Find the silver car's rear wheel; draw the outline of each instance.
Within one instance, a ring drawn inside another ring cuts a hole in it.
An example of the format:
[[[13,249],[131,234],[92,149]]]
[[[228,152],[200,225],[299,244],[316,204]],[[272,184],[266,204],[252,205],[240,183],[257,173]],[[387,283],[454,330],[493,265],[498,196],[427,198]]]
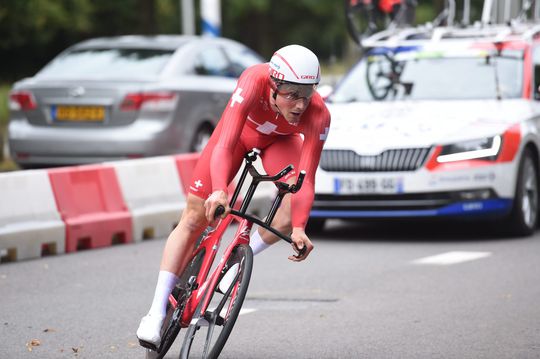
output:
[[[524,152],[520,163],[513,208],[509,219],[512,234],[522,236],[532,234],[536,227],[538,219],[538,206],[539,202],[538,195],[538,168],[531,150],[527,149]]]
[[[202,152],[209,140],[212,134],[213,130],[213,128],[209,125],[201,125],[203,126],[199,127],[194,136],[192,142],[190,150],[192,152]]]

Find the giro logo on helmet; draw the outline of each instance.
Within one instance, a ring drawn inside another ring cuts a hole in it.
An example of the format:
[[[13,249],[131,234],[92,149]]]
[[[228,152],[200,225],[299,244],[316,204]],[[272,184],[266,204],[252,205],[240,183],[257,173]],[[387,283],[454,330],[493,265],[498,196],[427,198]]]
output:
[[[310,50],[300,45],[288,45],[276,51],[272,57],[269,64],[271,76],[280,80],[293,83],[304,84],[318,84],[320,80],[320,69],[317,56]]]
[[[271,69],[270,74],[270,76],[279,80],[283,80],[285,79],[285,75],[284,74],[273,69]]]

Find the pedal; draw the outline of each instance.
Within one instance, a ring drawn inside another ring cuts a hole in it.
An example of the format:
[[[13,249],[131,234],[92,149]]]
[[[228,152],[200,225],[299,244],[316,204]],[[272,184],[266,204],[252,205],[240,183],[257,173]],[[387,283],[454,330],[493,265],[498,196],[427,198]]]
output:
[[[149,342],[139,339],[139,345],[147,349],[152,350],[157,352],[157,346]]]

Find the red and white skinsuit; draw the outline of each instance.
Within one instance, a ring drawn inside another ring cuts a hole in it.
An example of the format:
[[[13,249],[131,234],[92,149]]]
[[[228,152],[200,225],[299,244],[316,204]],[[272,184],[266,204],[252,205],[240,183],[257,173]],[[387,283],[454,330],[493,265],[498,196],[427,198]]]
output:
[[[262,149],[261,158],[265,171],[272,176],[289,164],[293,164],[296,171],[291,171],[284,180],[301,170],[307,171],[302,189],[291,197],[292,227],[305,228],[314,197],[315,174],[324,142],[328,134],[330,123],[330,114],[320,95],[316,91],[297,125],[290,125],[283,116],[273,111],[269,102],[271,91],[268,64],[259,64],[246,69],[239,79],[235,90],[222,115],[221,119],[213,133],[196,166],[189,192],[205,200],[214,190],[227,190],[228,185],[232,180],[241,166],[245,153],[254,148]]]

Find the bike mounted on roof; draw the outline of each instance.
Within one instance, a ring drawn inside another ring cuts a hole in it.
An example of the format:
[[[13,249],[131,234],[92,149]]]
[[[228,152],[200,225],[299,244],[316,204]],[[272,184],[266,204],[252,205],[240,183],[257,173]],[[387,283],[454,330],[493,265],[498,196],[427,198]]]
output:
[[[373,42],[387,38],[403,31],[416,33],[430,31],[440,27],[451,27],[465,28],[471,26],[471,0],[463,0],[459,10],[456,0],[445,0],[443,9],[433,20],[421,25],[415,26],[415,12],[418,4],[416,0],[345,0],[345,12],[348,31],[354,42],[362,48],[370,48]],[[540,0],[485,0],[482,8],[481,17],[473,26],[485,27],[496,24],[512,24],[530,21],[536,22],[540,21]],[[460,9],[462,18],[456,22],[456,16]]]
[[[412,26],[414,22],[415,9],[417,5],[416,0],[345,0],[345,11],[348,31],[350,35],[356,43],[362,46],[362,40],[371,35],[384,29],[394,29],[406,26]]]
[[[372,98],[377,101],[410,95],[413,88],[413,82],[403,81],[403,72],[408,64],[396,56],[402,49],[429,41],[435,43],[444,39],[457,39],[476,38],[492,42],[497,46],[509,34],[518,34],[529,41],[540,32],[540,0],[485,0],[480,19],[471,24],[471,11],[470,0],[466,0],[458,7],[455,0],[446,0],[444,9],[438,14],[434,20],[421,25],[413,26],[415,5],[411,0],[388,0],[394,4],[392,12],[388,12],[389,6],[381,7],[382,0],[347,0],[345,8],[348,30],[353,39],[366,55],[366,81],[368,90]],[[501,57],[500,51],[491,56],[495,64],[496,57]],[[382,17],[386,20],[377,22]],[[461,15],[458,21],[456,15]]]

